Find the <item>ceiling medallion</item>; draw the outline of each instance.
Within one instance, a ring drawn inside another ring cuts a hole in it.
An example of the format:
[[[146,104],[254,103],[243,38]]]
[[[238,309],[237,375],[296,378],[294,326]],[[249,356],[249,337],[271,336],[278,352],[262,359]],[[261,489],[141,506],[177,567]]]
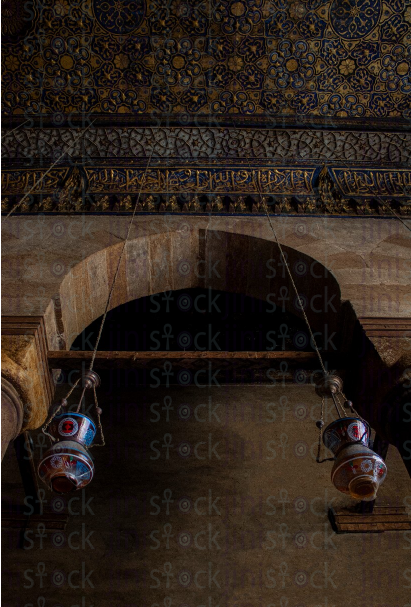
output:
[[[99,24],[108,32],[115,35],[122,35],[131,33],[140,25],[144,18],[146,9],[145,0],[93,0],[93,6],[94,14]]]
[[[371,32],[378,23],[382,9],[382,4],[381,0],[334,0],[330,12],[331,24],[335,32],[344,39],[355,40],[362,38]]]

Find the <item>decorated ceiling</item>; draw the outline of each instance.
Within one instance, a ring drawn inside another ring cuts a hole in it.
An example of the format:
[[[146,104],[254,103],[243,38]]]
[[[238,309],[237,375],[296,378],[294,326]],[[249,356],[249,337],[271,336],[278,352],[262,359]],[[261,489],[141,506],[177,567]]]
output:
[[[9,116],[48,115],[57,127],[70,114],[85,113],[97,114],[180,115],[190,121],[190,115],[207,116],[242,115],[252,117],[264,117],[274,125],[284,119],[310,116],[338,122],[347,118],[357,121],[383,119],[411,119],[411,0],[295,0],[185,0],[41,0],[2,0],[3,64],[2,113]]]

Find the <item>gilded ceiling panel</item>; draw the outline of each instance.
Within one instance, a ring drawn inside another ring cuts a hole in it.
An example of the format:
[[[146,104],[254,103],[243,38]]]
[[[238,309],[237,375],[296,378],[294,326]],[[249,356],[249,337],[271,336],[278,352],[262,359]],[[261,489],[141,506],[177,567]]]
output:
[[[218,117],[233,114],[266,119],[278,124],[282,119],[311,116],[326,120],[356,119],[411,118],[411,0],[335,0],[331,1],[317,0],[185,0],[149,0],[44,0],[42,5],[21,0],[6,0],[2,3],[3,55],[3,114],[49,114],[57,127],[70,113],[186,115],[187,123],[192,120],[189,115]]]

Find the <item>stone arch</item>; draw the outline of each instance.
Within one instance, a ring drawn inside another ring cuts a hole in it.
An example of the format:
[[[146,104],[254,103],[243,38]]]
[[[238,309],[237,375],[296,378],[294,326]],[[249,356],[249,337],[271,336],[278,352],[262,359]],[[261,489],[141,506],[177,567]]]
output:
[[[308,264],[309,271],[297,276],[299,291],[309,297],[328,287],[323,301],[315,300],[316,311],[310,312],[310,321],[315,331],[327,325],[330,333],[338,326],[347,337],[343,350],[350,353],[352,388],[346,392],[384,437],[384,423],[378,413],[385,395],[398,384],[403,373],[409,373],[409,334],[405,330],[408,326],[410,291],[408,273],[410,240],[399,222],[371,218],[293,217],[273,216],[271,220],[293,267],[302,260]],[[31,217],[16,218],[5,226],[3,241],[6,251],[3,267],[3,346],[5,353],[18,364],[19,374],[9,375],[14,387],[28,386],[27,402],[36,403],[26,427],[37,428],[46,418],[53,392],[48,370],[47,350],[67,349],[75,337],[103,312],[109,285],[130,219],[121,215],[89,217],[40,215]],[[210,217],[206,215],[137,215],[134,220],[131,236],[112,302],[112,306],[171,288],[175,290],[210,286],[219,290],[238,291],[261,299],[287,285],[281,281],[282,268],[278,264],[278,249],[266,217]],[[381,321],[390,323],[390,335],[381,339]],[[270,279],[266,261],[271,259],[277,274]],[[219,260],[218,273],[203,274]],[[408,400],[401,383],[401,398],[407,407]],[[356,348],[353,338],[358,329],[360,347]],[[363,378],[364,372],[373,377],[371,382]],[[290,297],[285,303],[288,308],[294,304]],[[40,371],[33,376],[32,371],[36,366]],[[386,382],[379,381],[386,373]]]
[[[166,291],[200,287],[240,293],[260,299],[272,295],[272,302],[284,306],[286,310],[301,317],[290,282],[280,258],[278,246],[267,231],[256,236],[245,231],[209,230],[204,224],[187,229],[168,230],[159,233],[147,232],[128,241],[121,265],[110,309],[133,300]],[[327,253],[324,240],[316,244],[318,255],[314,256],[309,246],[294,247],[292,238],[282,237],[281,243],[290,265],[299,291],[308,303],[308,315],[313,331],[319,333],[337,334],[337,338],[332,344],[332,348],[340,346],[338,335],[343,324],[351,325],[350,332],[358,319],[356,310],[348,296],[356,287],[346,279],[349,264],[357,253],[341,252],[349,260],[334,272],[326,265]],[[102,315],[123,243],[121,241],[98,249],[70,268],[59,285],[59,297],[61,304],[60,323],[66,334],[66,348],[70,347],[75,338],[94,320]],[[363,333],[361,338],[367,341],[368,353],[360,360],[349,344],[352,361],[350,372],[353,381],[347,383],[347,395],[355,401],[357,409],[364,415],[381,437],[397,445],[411,474],[407,457],[410,443],[409,428],[404,428],[400,443],[394,434],[396,418],[408,410],[409,392],[404,393],[404,380],[399,387],[400,395],[384,414],[383,397],[392,385],[398,386],[398,379],[408,361],[400,361],[397,377],[393,380],[391,367],[387,370],[389,377],[382,385],[375,383],[364,393],[364,381],[358,372],[369,366],[373,378],[380,376],[385,370],[380,355]],[[373,288],[370,280],[366,288]]]
[[[160,234],[148,234],[129,240],[121,264],[111,302],[110,309],[133,300],[165,291],[203,287],[238,293],[265,300],[298,316],[302,316],[298,303],[276,243],[265,238],[218,230],[199,229],[183,235],[177,230]],[[98,250],[73,266],[64,277],[59,288],[61,311],[60,323],[64,328],[66,348],[70,347],[76,337],[94,320],[103,314],[107,299],[123,244],[120,242]],[[318,332],[327,331],[331,333],[337,330],[341,309],[341,291],[337,280],[324,264],[310,256],[287,245],[282,246],[291,268],[313,329]]]

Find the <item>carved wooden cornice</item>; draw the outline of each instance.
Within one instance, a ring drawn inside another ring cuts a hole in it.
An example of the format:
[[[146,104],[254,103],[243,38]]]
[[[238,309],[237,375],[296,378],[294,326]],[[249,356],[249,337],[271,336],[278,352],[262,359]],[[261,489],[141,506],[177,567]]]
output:
[[[138,193],[142,194],[136,212],[171,213],[191,212],[256,214],[265,212],[265,206],[260,199],[262,194],[271,214],[383,215],[411,215],[411,133],[395,132],[300,129],[223,127],[104,127],[84,129],[83,136],[78,128],[22,128],[3,134],[2,211],[7,213],[29,192],[18,212],[99,213],[127,213],[133,210]]]
[[[142,160],[144,165],[153,152],[153,159],[174,159],[195,161],[203,159],[229,162],[235,159],[269,160],[275,164],[291,162],[300,164],[329,162],[346,164],[359,163],[375,163],[376,168],[382,165],[411,166],[411,133],[378,130],[366,131],[333,129],[291,128],[194,127],[149,126],[145,127],[91,127],[84,130],[84,136],[79,138],[80,128],[63,128],[25,127],[9,131],[4,128],[2,136],[2,157],[4,162],[15,160],[48,161],[67,151],[71,159],[87,158],[94,161],[106,159],[115,160],[126,159]]]
[[[411,171],[333,169],[331,173],[323,168],[297,169],[284,168],[234,169],[152,169],[145,174],[143,169],[128,168],[116,169],[86,169],[77,166],[73,168],[55,169],[48,173],[33,170],[3,171],[3,190],[2,213],[6,213],[18,205],[16,213],[71,213],[132,213],[137,201],[136,213],[172,213],[265,214],[292,215],[395,216],[411,216],[411,207],[407,184],[411,181]],[[31,190],[30,197],[24,194]]]
[[[364,200],[354,199],[323,203],[320,198],[300,200],[288,197],[276,199],[272,197],[267,203],[268,214],[279,215],[321,216],[372,217],[394,218],[396,215],[406,219],[411,216],[411,205],[401,204],[394,200],[387,200],[383,207],[379,200],[371,198]],[[245,198],[241,196],[233,197],[210,196],[205,200],[200,200],[198,196],[186,197],[172,196],[168,197],[145,195],[141,196],[136,212],[142,214],[185,214],[254,215],[266,215],[265,207],[258,194]],[[23,215],[40,213],[45,215],[64,214],[132,214],[136,197],[128,195],[99,196],[80,198],[60,202],[52,197],[33,197],[21,205],[15,213]],[[19,198],[7,196],[2,198],[2,214],[6,215]]]

